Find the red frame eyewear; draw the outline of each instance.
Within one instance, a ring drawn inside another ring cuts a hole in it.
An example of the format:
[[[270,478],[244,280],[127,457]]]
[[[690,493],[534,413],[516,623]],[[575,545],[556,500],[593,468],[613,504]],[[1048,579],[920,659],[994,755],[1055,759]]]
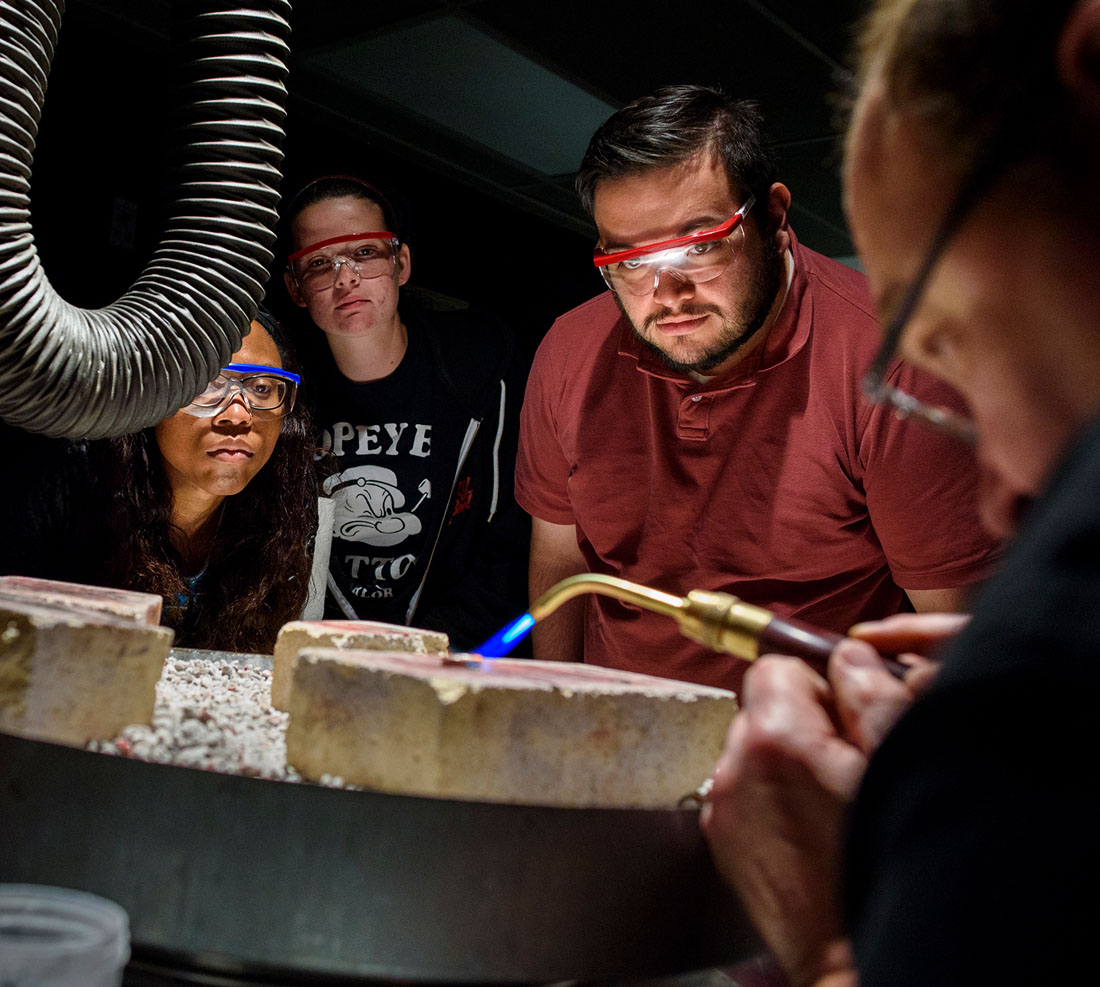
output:
[[[292,265],[294,261],[315,250],[328,246],[340,243],[371,239],[380,239],[389,240],[396,244],[400,241],[393,233],[385,231],[358,233],[333,237],[311,244],[287,256],[287,267]]]
[[[595,267],[599,268],[665,250],[727,238],[738,228],[755,202],[755,197],[750,195],[746,202],[730,219],[719,225],[710,229],[663,241],[615,252],[601,253],[598,246],[594,253],[593,262]]]

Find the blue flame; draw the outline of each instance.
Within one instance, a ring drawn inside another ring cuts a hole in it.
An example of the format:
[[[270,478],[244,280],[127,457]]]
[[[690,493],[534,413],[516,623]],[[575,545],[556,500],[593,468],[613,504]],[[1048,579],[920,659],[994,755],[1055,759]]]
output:
[[[524,614],[495,634],[472,652],[487,658],[503,657],[508,654],[515,645],[525,637],[535,623],[535,619],[529,612]]]

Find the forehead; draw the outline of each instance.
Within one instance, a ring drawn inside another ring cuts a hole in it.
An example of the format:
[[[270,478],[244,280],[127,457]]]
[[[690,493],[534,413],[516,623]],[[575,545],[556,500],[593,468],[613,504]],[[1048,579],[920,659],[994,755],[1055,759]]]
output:
[[[724,165],[712,153],[704,152],[676,165],[648,170],[598,183],[594,197],[594,218],[604,247],[643,245],[713,226],[730,218],[741,204],[735,200]]]
[[[313,203],[301,211],[291,223],[295,251],[315,242],[333,237],[363,232],[379,232],[385,229],[382,210],[377,204],[359,197],[343,196]]]
[[[250,333],[245,337],[239,350],[234,354],[229,362],[254,364],[282,368],[282,361],[278,349],[270,335],[258,321],[252,321]]]
[[[876,299],[882,305],[915,275],[949,207],[960,178],[937,152],[917,121],[890,108],[881,82],[871,82],[857,103],[847,137],[844,170],[844,202],[849,224]]]

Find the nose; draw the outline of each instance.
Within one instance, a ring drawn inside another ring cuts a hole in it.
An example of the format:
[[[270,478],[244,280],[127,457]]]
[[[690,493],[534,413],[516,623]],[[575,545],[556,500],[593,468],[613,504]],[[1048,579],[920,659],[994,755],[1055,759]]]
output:
[[[334,284],[342,286],[359,281],[359,268],[349,258],[341,257],[333,258],[334,278]]]
[[[658,269],[655,275],[654,299],[663,304],[668,305],[694,293],[695,284],[671,268]]]
[[[237,387],[236,392],[228,403],[218,413],[216,417],[216,423],[220,425],[239,425],[249,423],[252,418],[252,412],[240,388]]]

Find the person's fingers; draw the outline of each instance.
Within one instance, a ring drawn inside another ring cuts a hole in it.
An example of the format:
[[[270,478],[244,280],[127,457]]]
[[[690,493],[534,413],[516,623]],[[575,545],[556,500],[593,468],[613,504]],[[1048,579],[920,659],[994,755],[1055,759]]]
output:
[[[792,724],[804,728],[806,716],[812,716],[821,690],[828,687],[818,674],[801,663],[769,656],[756,660],[745,675],[740,698],[740,710],[733,718],[727,736],[725,746],[714,773],[711,799],[723,795],[728,788],[740,780],[746,762],[751,766],[762,755],[768,761],[774,756],[773,745],[786,742],[781,739]],[[800,707],[805,715],[798,714]]]
[[[836,712],[844,736],[867,755],[874,750],[915,697],[907,683],[897,680],[887,669],[877,651],[865,642],[846,638],[836,645],[830,660],[829,675],[834,693]]]
[[[751,776],[774,782],[787,775],[801,776],[808,771],[818,778],[818,782],[837,794],[849,796],[862,774],[865,759],[861,751],[838,733],[832,691],[825,679],[800,659],[786,656],[768,655],[757,659],[746,675],[743,686],[741,711],[734,717],[725,752],[715,775],[714,792],[743,783]]]
[[[860,622],[849,629],[848,636],[868,643],[882,654],[899,654],[903,652],[910,652],[929,657],[935,657],[935,652],[946,642],[957,635],[970,619],[968,614],[948,613],[931,614],[897,614],[879,621]]]
[[[932,660],[913,654],[904,654],[899,656],[900,660],[908,666],[903,681],[915,697],[923,694],[933,683],[940,670],[940,662]]]
[[[737,890],[751,918],[790,972],[819,969],[820,961],[843,936],[838,899],[842,833],[848,805],[867,764],[862,752],[838,736],[831,693],[825,680],[799,659],[770,655],[754,662],[744,682],[742,710],[734,716],[716,772],[709,802],[701,809],[700,822],[718,870]],[[816,976],[791,976],[796,982],[817,982]]]
[[[761,708],[777,705],[781,708],[804,703],[818,704],[828,692],[828,682],[808,664],[800,659],[776,654],[765,654],[755,660],[746,672],[742,686],[742,706]]]

